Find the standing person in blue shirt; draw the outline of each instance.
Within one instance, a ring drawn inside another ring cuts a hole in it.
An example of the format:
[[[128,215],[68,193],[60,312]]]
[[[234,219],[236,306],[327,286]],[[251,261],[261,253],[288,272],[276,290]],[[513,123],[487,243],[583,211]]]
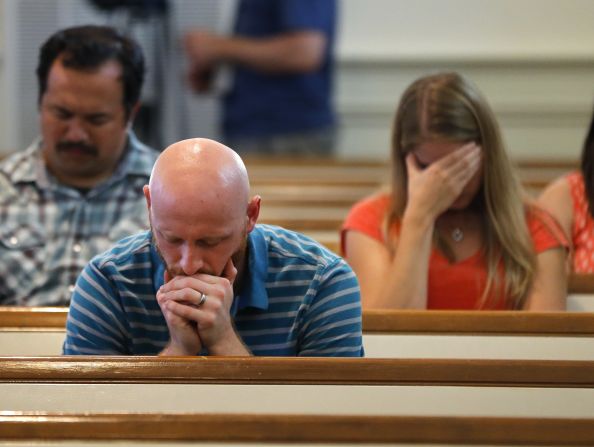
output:
[[[26,150],[15,153],[0,163],[0,304],[26,306],[68,306],[77,276],[89,260],[125,235],[148,227],[142,187],[148,180],[157,152],[138,141],[130,127],[137,113],[145,72],[144,55],[138,43],[110,27],[88,25],[58,30],[41,46],[37,70],[39,89],[39,111],[41,135]]]
[[[223,133],[226,143],[242,154],[330,156],[333,150],[335,117],[332,102],[333,53],[336,19],[336,0],[239,0],[233,36],[222,36],[199,29],[186,34],[185,42],[190,68],[190,76],[194,89],[199,92],[207,89],[214,69],[221,65],[233,66],[233,83],[223,102]]]
[[[360,293],[356,277],[345,261],[305,236],[275,226],[257,225],[261,200],[259,196],[250,197],[247,172],[241,158],[228,147],[208,139],[191,139],[176,143],[165,150],[158,159],[144,192],[149,210],[151,230],[121,240],[110,250],[94,258],[79,277],[73,296],[67,322],[67,336],[64,346],[64,354],[187,355],[362,356]]]

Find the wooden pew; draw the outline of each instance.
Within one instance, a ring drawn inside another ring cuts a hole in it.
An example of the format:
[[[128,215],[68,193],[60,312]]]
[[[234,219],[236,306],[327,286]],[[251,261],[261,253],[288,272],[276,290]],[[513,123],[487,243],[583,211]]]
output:
[[[19,441],[38,442],[72,446],[72,440],[78,440],[77,445],[100,440],[121,442],[125,440],[127,445],[147,447],[146,441],[158,442],[159,446],[181,447],[214,442],[220,447],[243,445],[289,445],[294,447],[323,443],[360,444],[437,445],[515,445],[568,446],[591,445],[594,438],[593,419],[527,418],[511,418],[388,416],[343,416],[278,414],[273,415],[217,414],[179,414],[121,413],[63,414],[44,412],[11,412],[0,416],[0,441]]]
[[[328,158],[318,159],[313,158],[305,159],[286,158],[266,159],[251,158],[245,160],[252,184],[285,184],[289,182],[295,184],[318,182],[318,184],[344,184],[345,180],[352,184],[381,184],[389,181],[390,175],[390,164],[388,160],[343,159],[332,159]],[[542,160],[518,159],[513,161],[521,180],[529,181],[550,181],[568,172],[579,168],[579,160],[573,159],[558,159]]]
[[[487,311],[390,311],[366,310],[363,314],[364,345],[367,357],[382,358],[448,358],[594,360],[594,313],[543,313]],[[9,308],[0,308],[0,355],[59,355],[65,335],[64,329],[67,313],[67,308]]]
[[[262,195],[265,205],[334,206],[342,206],[349,208],[352,204],[381,187],[390,184],[389,162],[385,160],[289,159],[274,160],[250,159],[247,163],[252,183],[252,193]],[[530,194],[535,196],[549,183],[563,174],[578,168],[578,160],[560,159],[539,161],[531,160],[517,160],[516,165],[521,181]]]
[[[429,364],[405,361],[400,371],[391,369],[380,382],[396,376],[389,384],[399,384],[405,391],[391,397],[395,400],[402,399],[403,394],[413,402],[426,401],[426,394],[417,395],[408,388],[409,383],[418,383],[433,396],[444,387],[459,386],[464,388],[449,396],[442,393],[443,402],[471,401],[478,408],[469,410],[473,415],[502,394],[508,404],[511,398],[506,389],[498,390],[495,395],[478,396],[466,385],[497,386],[513,386],[529,392],[512,401],[521,406],[528,401],[535,409],[552,404],[577,406],[569,416],[502,417],[499,408],[491,407],[495,415],[477,417],[460,415],[448,408],[445,416],[425,415],[402,416],[397,410],[395,415],[325,414],[269,414],[183,413],[108,413],[104,411],[78,414],[46,411],[5,411],[0,416],[0,440],[27,440],[100,439],[136,440],[140,446],[147,440],[180,442],[190,440],[200,442],[213,441],[235,445],[239,442],[304,444],[326,442],[421,444],[434,443],[486,445],[591,445],[594,438],[590,396],[593,374],[591,362],[536,362],[492,363],[447,361],[435,364],[433,373],[422,368],[414,372],[408,369]],[[23,389],[16,391],[16,397],[39,391],[36,382],[40,379],[41,385],[71,383],[94,387],[94,379],[106,384],[104,373],[108,372],[108,381],[127,384],[131,381],[184,384],[202,375],[183,362],[182,371],[168,378],[157,371],[147,371],[146,364],[126,366],[86,358],[99,370],[100,378],[84,366],[85,374],[77,379],[71,374],[79,370],[75,364],[59,362],[45,367],[45,372],[61,372],[57,377],[49,379],[35,365],[19,363],[14,374],[14,364],[0,363],[0,383],[23,384]],[[255,367],[247,375],[235,374],[228,366],[212,365],[203,372],[207,382],[224,383],[233,385],[258,382],[267,375],[261,368]],[[65,314],[64,310],[57,309],[45,318],[42,312],[34,312],[34,321],[23,323],[15,319],[16,312],[0,321],[9,321],[21,328],[57,325]],[[533,387],[585,387],[584,393],[552,393],[535,400]],[[314,384],[310,378],[314,371],[310,365],[303,369],[309,377],[304,380],[297,366],[283,368],[298,374],[293,380],[300,384]],[[318,371],[323,378],[336,377],[336,371],[345,371],[345,364]],[[112,390],[93,388],[93,392],[81,397],[84,403]],[[437,332],[447,329],[449,319],[444,319],[437,328],[428,320],[426,330]],[[128,394],[128,399],[153,393],[153,388]],[[523,372],[514,378],[506,375],[494,377],[494,372]],[[499,324],[495,320],[486,332],[500,333]],[[319,389],[306,398],[326,400]],[[390,321],[375,321],[376,329],[381,332]],[[572,333],[587,335],[588,329],[573,326]],[[195,402],[210,395],[201,390],[191,402]],[[73,387],[67,387],[56,394],[69,396]],[[129,375],[130,371],[142,371],[140,380]],[[442,408],[433,400],[426,411]],[[270,385],[278,385],[279,375],[274,373]],[[359,383],[354,376],[338,383]],[[368,328],[374,321],[368,314],[364,323]],[[585,372],[587,380],[573,375],[577,371]],[[386,365],[374,363],[371,370],[380,369]],[[251,399],[259,403],[263,397],[259,394]],[[341,401],[338,408],[347,408],[347,401]],[[212,379],[223,370],[226,377]],[[27,371],[26,377],[18,376],[18,371]],[[11,394],[1,390],[0,394],[9,398]],[[538,379],[526,379],[532,372]],[[298,390],[299,399],[303,398],[303,390]],[[524,326],[537,322],[523,321]],[[301,362],[310,359],[289,359]],[[419,312],[427,316],[433,312]],[[410,317],[401,321],[410,323]]]
[[[288,229],[305,233],[309,231],[331,231],[336,232],[338,238],[338,231],[348,212],[348,207],[340,207],[298,206],[262,206],[258,222],[263,223],[281,226]]]
[[[365,357],[412,358],[538,359],[594,360],[594,314],[558,312],[552,313],[537,313],[518,311],[470,311],[366,310],[363,314]]]
[[[268,160],[254,159],[247,161],[252,183],[252,193],[261,195],[264,200],[260,222],[278,225],[301,232],[324,231],[337,231],[351,207],[356,201],[389,184],[389,163],[385,161],[314,159],[303,160],[282,158],[277,160]],[[557,160],[539,161],[521,160],[517,162],[520,179],[531,196],[537,196],[544,187],[561,175],[577,167],[576,160]]]
[[[374,193],[377,189],[376,185],[371,186],[343,185],[319,185],[314,183],[312,184],[292,184],[284,185],[280,184],[262,185],[258,185],[252,188],[252,194],[259,194],[262,198],[262,204],[263,208],[271,206],[280,206],[341,207],[348,209],[356,202],[365,197]]]
[[[358,201],[376,192],[387,185],[387,182],[379,182],[360,185],[346,182],[342,184],[321,184],[314,180],[299,182],[293,182],[289,179],[281,183],[268,183],[252,185],[251,193],[262,197],[263,208],[274,206],[329,207],[342,207],[347,211]],[[532,197],[536,198],[543,189],[554,179],[550,178],[533,176],[533,179],[522,179],[522,185]]]
[[[389,180],[389,163],[377,161],[321,159],[295,159],[259,160],[252,159],[245,162],[249,174],[252,187],[263,185],[305,185],[309,184],[342,186],[346,185],[365,186],[375,186]]]
[[[246,161],[253,188],[257,193],[257,188],[296,186],[303,187],[315,185],[320,186],[334,187],[338,186],[376,188],[390,183],[390,169],[388,160],[364,160],[306,159],[279,158],[274,160],[251,159]],[[515,164],[521,181],[528,189],[536,194],[546,185],[560,176],[579,167],[579,162],[574,159],[559,159],[557,160],[516,160]]]
[[[390,416],[504,417],[553,418],[594,418],[594,362],[574,361],[404,359],[273,358],[255,357],[218,358],[104,357],[2,357],[0,361],[0,410],[23,412],[101,413],[136,412],[147,413],[272,414]]]
[[[570,276],[568,284],[568,291],[567,308],[569,311],[594,312],[594,274],[574,274]]]
[[[62,346],[65,336],[65,326],[68,308],[62,307],[0,307],[0,355],[9,356],[56,355],[60,355],[62,351]]]

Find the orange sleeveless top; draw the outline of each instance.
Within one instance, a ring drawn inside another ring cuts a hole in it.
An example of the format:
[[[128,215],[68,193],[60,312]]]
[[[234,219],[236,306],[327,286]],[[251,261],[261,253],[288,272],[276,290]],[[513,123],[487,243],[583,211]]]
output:
[[[481,250],[470,257],[459,262],[452,263],[437,249],[433,247],[429,261],[427,309],[446,309],[473,310],[481,308],[481,298],[488,280],[486,260]],[[385,214],[389,208],[390,198],[386,193],[366,198],[356,204],[351,210],[342,226],[341,237],[342,254],[346,256],[345,245],[345,232],[352,230],[358,231],[371,237],[382,243],[386,243],[382,229]],[[532,237],[534,248],[537,254],[553,248],[567,248],[567,242],[562,230],[550,215],[544,211],[533,207],[526,216],[529,231]],[[498,299],[489,301],[495,303],[488,309],[505,310],[505,301],[502,296]],[[399,224],[397,223],[394,231],[398,231]]]

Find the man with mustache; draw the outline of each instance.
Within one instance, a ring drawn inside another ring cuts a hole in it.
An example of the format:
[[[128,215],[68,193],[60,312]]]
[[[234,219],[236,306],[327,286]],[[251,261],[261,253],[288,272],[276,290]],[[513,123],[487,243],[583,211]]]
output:
[[[139,44],[109,27],[95,26],[82,26],[57,31],[41,46],[37,70],[41,137],[27,149],[12,155],[0,164],[0,305],[62,306],[68,304],[77,276],[91,257],[103,251],[123,236],[147,227],[142,187],[147,181],[158,153],[140,143],[130,129],[139,107],[139,99],[145,71],[143,54]]]
[[[243,162],[233,150],[215,141],[204,139],[190,139],[173,144],[162,153],[155,164],[149,184],[144,189],[152,230],[122,239],[110,250],[94,258],[81,273],[74,292],[67,323],[67,335],[64,345],[64,354],[187,355],[362,356],[361,309],[358,283],[351,269],[342,259],[307,237],[279,227],[257,224],[261,201],[259,196],[251,197],[248,176]]]

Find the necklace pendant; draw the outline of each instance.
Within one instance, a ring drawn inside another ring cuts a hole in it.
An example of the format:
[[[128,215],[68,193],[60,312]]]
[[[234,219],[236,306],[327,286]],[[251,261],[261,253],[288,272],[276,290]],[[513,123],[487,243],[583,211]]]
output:
[[[463,240],[464,236],[464,235],[463,231],[459,228],[455,228],[451,233],[451,237],[454,242],[460,242]]]

